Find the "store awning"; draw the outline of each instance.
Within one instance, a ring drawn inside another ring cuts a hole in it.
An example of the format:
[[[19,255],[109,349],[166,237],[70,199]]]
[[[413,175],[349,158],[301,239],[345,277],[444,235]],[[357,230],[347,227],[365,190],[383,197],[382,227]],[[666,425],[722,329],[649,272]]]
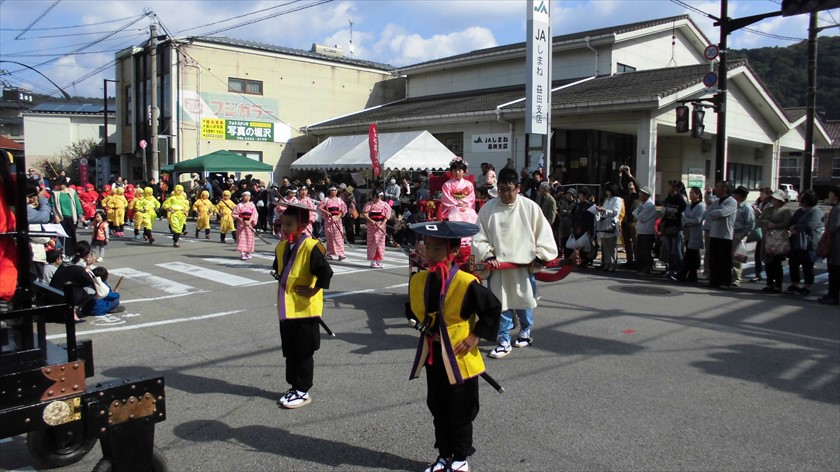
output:
[[[428,131],[412,131],[414,132],[384,133],[379,135],[379,163],[384,170],[399,171],[445,170],[456,156]],[[341,136],[331,136],[290,165],[293,170],[359,170],[372,168],[368,140],[368,135]]]

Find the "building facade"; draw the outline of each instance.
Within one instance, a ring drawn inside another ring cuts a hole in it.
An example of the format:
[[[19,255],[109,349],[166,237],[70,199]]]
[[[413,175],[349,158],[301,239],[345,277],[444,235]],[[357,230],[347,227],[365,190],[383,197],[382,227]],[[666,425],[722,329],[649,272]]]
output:
[[[48,159],[59,160],[64,150],[72,144],[87,140],[92,140],[98,143],[107,139],[113,141],[116,129],[114,110],[108,110],[107,127],[105,119],[105,107],[101,105],[66,103],[43,103],[23,113],[23,125],[26,137],[25,144],[27,163],[31,166],[37,166],[38,162]]]
[[[549,171],[562,177],[563,183],[596,185],[617,180],[620,165],[629,165],[643,185],[650,185],[658,195],[664,191],[663,182],[675,179],[690,185],[706,186],[714,175],[716,114],[710,109],[705,114],[705,134],[699,139],[675,132],[675,108],[685,101],[710,99],[713,91],[702,85],[703,76],[719,64],[705,60],[703,52],[710,43],[687,15],[553,37],[552,44],[552,96]],[[464,157],[476,172],[478,163],[489,162],[498,170],[505,165],[535,170],[541,158],[542,136],[525,134],[525,109],[526,43],[518,43],[444,58],[399,69],[397,73],[407,81],[406,100],[309,125],[304,131],[319,138],[335,135],[364,133],[370,123],[377,122],[380,132],[428,129],[454,152]],[[778,185],[778,160],[792,152],[800,152],[804,143],[804,122],[791,122],[745,61],[728,64],[728,83],[726,157],[729,181],[752,189]],[[818,145],[829,143],[824,129],[818,125],[815,140]]]
[[[357,111],[361,108],[404,98],[403,81],[392,81],[392,68],[386,65],[345,57],[340,49],[313,45],[311,52],[259,43],[225,38],[192,38],[166,39],[157,45],[159,161],[160,166],[187,160],[218,150],[230,150],[276,167],[275,175],[258,175],[265,181],[286,174],[291,162],[313,146],[313,139],[303,136],[299,131],[305,124]],[[116,75],[118,91],[118,127],[117,150],[121,171],[130,181],[141,180],[151,175],[151,155],[144,170],[140,140],[151,141],[151,57],[147,45],[127,49],[117,54]]]

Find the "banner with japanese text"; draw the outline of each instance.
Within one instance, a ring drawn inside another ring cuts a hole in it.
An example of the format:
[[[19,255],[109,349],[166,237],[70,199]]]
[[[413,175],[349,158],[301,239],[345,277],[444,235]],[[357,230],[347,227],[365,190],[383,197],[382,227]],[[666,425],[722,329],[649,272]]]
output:
[[[203,139],[222,140],[254,141],[259,142],[277,142],[277,136],[275,132],[275,123],[239,120],[229,120],[213,118],[203,118],[201,121],[201,135]]]
[[[377,126],[374,122],[369,127],[369,139],[370,157],[373,168],[373,172],[375,177],[379,177],[381,171],[379,161],[379,139],[378,135]]]
[[[527,0],[527,26],[526,61],[528,73],[526,77],[526,132],[532,134],[547,135],[551,111],[552,39],[550,29],[550,0]]]

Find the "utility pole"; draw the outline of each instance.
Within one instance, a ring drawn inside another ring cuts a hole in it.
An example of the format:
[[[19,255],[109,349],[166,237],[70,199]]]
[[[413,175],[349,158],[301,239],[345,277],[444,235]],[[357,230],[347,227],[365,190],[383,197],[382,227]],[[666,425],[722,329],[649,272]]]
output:
[[[813,11],[810,15],[808,42],[808,83],[806,103],[806,121],[805,142],[802,161],[802,167],[800,183],[800,192],[811,188],[812,184],[813,148],[813,143],[817,78],[816,74],[817,64],[817,46],[818,20],[817,13]]]
[[[727,162],[726,155],[727,148],[726,131],[727,80],[728,73],[727,58],[727,39],[730,32],[726,26],[729,20],[728,15],[728,0],[721,0],[720,27],[718,82],[718,87],[719,91],[716,95],[714,101],[717,107],[716,150],[714,180],[715,183],[726,180],[726,166]]]
[[[150,126],[151,130],[151,155],[152,177],[156,180],[160,179],[159,170],[158,127],[158,85],[157,62],[157,38],[156,25],[152,24],[150,27],[150,59],[151,65],[150,69],[151,77],[151,122]]]

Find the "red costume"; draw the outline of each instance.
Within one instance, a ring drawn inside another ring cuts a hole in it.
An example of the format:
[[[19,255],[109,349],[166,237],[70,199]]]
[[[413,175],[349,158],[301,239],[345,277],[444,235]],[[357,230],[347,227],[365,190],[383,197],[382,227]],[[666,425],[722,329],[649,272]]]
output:
[[[86,184],[85,190],[76,192],[82,205],[85,220],[92,220],[96,211],[96,205],[99,195],[95,190],[93,184]]]
[[[107,184],[103,186],[103,188],[102,192],[100,192],[99,196],[99,200],[100,202],[107,197],[111,195],[111,186]]]
[[[135,198],[135,187],[131,184],[127,184],[125,187],[125,191],[124,196],[127,202],[127,218],[126,218],[129,222],[133,221],[134,210],[131,205],[132,200]]]

